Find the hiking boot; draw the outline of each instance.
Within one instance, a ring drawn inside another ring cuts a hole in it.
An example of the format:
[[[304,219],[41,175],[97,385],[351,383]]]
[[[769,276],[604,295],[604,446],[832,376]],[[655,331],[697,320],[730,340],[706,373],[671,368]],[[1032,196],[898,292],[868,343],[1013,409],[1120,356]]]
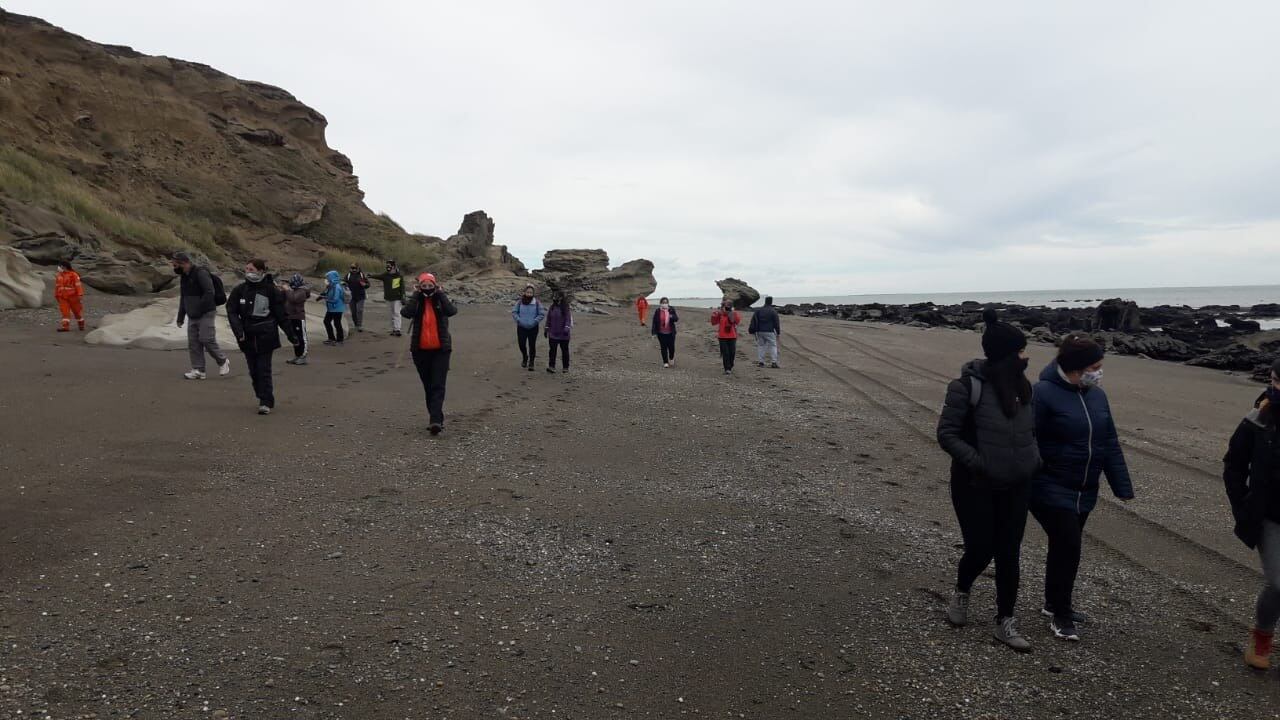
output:
[[[1067,614],[1072,620],[1075,625],[1080,625],[1087,624],[1089,619],[1085,613],[1073,610]],[[1052,618],[1056,614],[1047,606],[1042,608],[1041,614],[1046,617]]]
[[[337,341],[335,340],[330,339],[322,342],[322,344],[327,346],[331,346],[335,345]]]
[[[772,363],[768,366],[772,369],[780,369],[780,365],[779,364],[775,362],[776,363]]]
[[[533,372],[535,369],[533,362],[531,360],[527,367],[528,372]]]
[[[522,360],[521,365],[522,370],[527,368],[529,364],[527,358],[526,360]]]
[[[952,599],[947,609],[947,619],[953,626],[960,627],[967,625],[970,597],[969,593],[954,590]]]
[[[202,380],[206,378],[206,372],[193,369],[183,375],[184,378],[188,380]]]
[[[260,415],[269,415],[271,412],[271,408],[265,405],[259,405],[257,412]]]
[[[1030,652],[1032,648],[1030,643],[1017,629],[1015,618],[1011,616],[1001,619],[997,619],[993,633],[995,638],[1017,652]]]
[[[555,374],[556,370],[552,367],[549,367],[545,370],[550,374]]]
[[[1081,638],[1073,620],[1068,616],[1061,616],[1055,615],[1050,622],[1050,629],[1054,634],[1055,638],[1073,642],[1078,642]]]
[[[219,365],[219,372],[220,376],[226,376],[230,374],[231,368],[230,360],[228,357],[223,363]]]
[[[431,436],[436,436],[440,435],[443,431],[443,424],[434,423],[429,426],[429,432]]]
[[[400,337],[402,336],[402,332],[398,330],[395,330],[390,334],[394,337]]]
[[[86,323],[83,321],[79,321],[78,326],[78,330],[81,331],[85,331],[86,329]]]
[[[1261,630],[1255,628],[1251,630],[1244,654],[1244,659],[1247,666],[1260,670],[1268,670],[1271,665],[1270,658],[1273,646],[1273,633]]]
[[[766,366],[764,362],[758,362],[758,364],[757,364],[759,368],[765,368]]]

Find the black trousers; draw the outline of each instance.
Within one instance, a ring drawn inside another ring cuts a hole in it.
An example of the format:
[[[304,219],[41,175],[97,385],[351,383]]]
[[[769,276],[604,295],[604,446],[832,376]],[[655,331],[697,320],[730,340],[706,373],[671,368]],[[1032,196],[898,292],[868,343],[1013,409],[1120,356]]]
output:
[[[674,333],[670,334],[664,334],[658,333],[657,337],[660,345],[660,349],[663,363],[666,364],[675,359],[676,343],[676,336]]]
[[[517,326],[517,338],[523,360],[526,364],[532,364],[536,356],[537,339],[539,334],[539,326],[528,328]]]
[[[729,370],[733,370],[736,354],[736,349],[737,339],[721,339],[719,342],[720,353],[724,369]]]
[[[1045,605],[1054,615],[1067,616],[1073,611],[1073,593],[1082,553],[1083,532],[1089,513],[1079,513],[1071,509],[1032,507],[1031,512],[1046,533],[1048,540],[1048,549],[1045,576]]]
[[[957,590],[968,593],[974,582],[994,560],[996,569],[997,618],[1002,618],[1014,615],[1020,581],[1020,549],[1024,535],[1030,491],[1029,483],[1006,489],[977,488],[966,474],[952,474],[951,497],[964,542],[964,552],[958,566]]]
[[[305,319],[299,319],[297,320],[288,320],[291,326],[294,334],[298,339],[299,343],[293,346],[295,357],[298,358],[304,357],[308,354],[309,343],[305,327]]]
[[[554,368],[556,364],[558,350],[562,352],[563,363],[563,367],[566,371],[570,366],[570,359],[569,340],[557,340],[549,339],[549,368]]]
[[[330,340],[343,341],[345,334],[343,324],[343,313],[337,312],[326,312],[323,321],[328,339]]]
[[[254,393],[260,404],[273,409],[275,405],[273,389],[272,366],[273,349],[262,352],[244,351],[245,360],[252,383]]]
[[[447,376],[450,368],[451,350],[424,351],[415,349],[411,354],[423,386],[430,423],[443,426],[445,419],[443,408],[446,395]]]

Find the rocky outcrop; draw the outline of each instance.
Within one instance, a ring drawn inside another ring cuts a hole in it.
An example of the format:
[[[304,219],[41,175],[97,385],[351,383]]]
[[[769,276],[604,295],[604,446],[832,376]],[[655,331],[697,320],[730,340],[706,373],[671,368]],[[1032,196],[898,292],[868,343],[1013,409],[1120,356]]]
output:
[[[152,265],[177,249],[195,250],[225,271],[251,257],[271,254],[281,237],[303,238],[294,244],[382,258],[395,249],[405,269],[416,269],[440,253],[427,241],[374,214],[365,204],[350,159],[326,144],[327,119],[281,88],[234,78],[208,66],[92,42],[39,20],[0,10],[0,233],[0,245],[26,240],[24,252],[38,264],[74,251],[89,283],[109,292],[148,292],[165,284],[152,273]],[[312,265],[291,268],[307,272],[321,253],[290,253],[297,260],[311,257]]]
[[[534,271],[532,275],[550,291],[567,293],[579,303],[617,306],[629,304],[641,295],[648,296],[657,289],[653,263],[647,260],[635,260],[610,270],[608,254],[603,250],[571,249],[549,251],[544,256],[542,269]]]
[[[1265,368],[1280,355],[1280,340],[1272,347],[1267,339],[1258,342],[1253,339],[1280,335],[1276,332],[1261,331],[1261,325],[1247,316],[1264,317],[1271,306],[1265,305],[1243,308],[1236,306],[1218,306],[1198,308],[1165,306],[1141,308],[1131,301],[1114,299],[1104,301],[1097,307],[1075,308],[1028,307],[1004,304],[985,305],[975,302],[943,306],[927,303],[908,305],[841,305],[809,304],[785,306],[780,312],[813,317],[827,316],[845,320],[886,322],[926,327],[944,327],[982,331],[981,315],[986,306],[998,310],[1002,321],[1011,323],[1041,342],[1055,343],[1068,333],[1089,333],[1112,352],[1226,370],[1251,372],[1256,377],[1265,376]]]
[[[716,283],[724,298],[732,301],[735,308],[742,309],[749,308],[760,299],[760,293],[743,281],[733,278],[727,278]]]
[[[45,284],[36,274],[35,268],[22,254],[12,248],[0,247],[0,309],[21,308],[40,308],[43,303]]]

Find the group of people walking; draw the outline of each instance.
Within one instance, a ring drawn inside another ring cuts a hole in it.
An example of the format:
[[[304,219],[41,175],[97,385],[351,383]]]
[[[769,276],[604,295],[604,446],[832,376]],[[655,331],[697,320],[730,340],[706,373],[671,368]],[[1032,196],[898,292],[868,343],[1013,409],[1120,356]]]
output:
[[[1081,557],[1084,526],[1099,497],[1100,478],[1105,474],[1113,493],[1122,500],[1132,500],[1134,491],[1102,381],[1104,349],[1089,337],[1070,336],[1062,341],[1055,359],[1042,371],[1034,387],[1027,378],[1026,338],[1020,328],[999,321],[995,310],[986,311],[982,345],[985,358],[968,362],[948,387],[937,431],[938,442],[951,457],[950,492],[965,546],[946,618],[957,627],[968,622],[971,586],[994,560],[996,569],[995,637],[1017,651],[1028,652],[1032,646],[1016,625],[1015,610],[1020,581],[1020,553],[1028,511],[1045,531],[1048,543],[1042,611],[1055,638],[1077,642],[1086,617],[1075,607],[1073,594]]]

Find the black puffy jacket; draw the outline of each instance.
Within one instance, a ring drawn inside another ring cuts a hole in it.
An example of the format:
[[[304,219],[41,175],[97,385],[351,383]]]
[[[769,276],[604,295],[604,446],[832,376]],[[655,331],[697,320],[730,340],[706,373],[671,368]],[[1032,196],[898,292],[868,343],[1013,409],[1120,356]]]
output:
[[[1264,519],[1280,522],[1275,512],[1268,512],[1273,505],[1270,495],[1280,491],[1280,432],[1277,426],[1275,408],[1261,407],[1261,397],[1254,409],[1241,421],[1231,438],[1224,462],[1223,478],[1235,523],[1234,532],[1250,549],[1256,547],[1260,539]]]
[[[283,293],[276,287],[271,276],[267,275],[257,283],[244,282],[232,290],[226,305],[228,321],[240,349],[245,352],[260,353],[281,348],[278,329],[284,331],[292,344],[298,344],[285,310]]]
[[[407,303],[401,310],[402,317],[412,320],[410,336],[410,351],[417,351],[425,302],[431,302],[435,311],[438,332],[442,351],[452,351],[452,340],[449,327],[451,318],[457,314],[456,307],[443,290],[438,290],[429,297],[420,291],[414,292]]]
[[[1012,419],[1005,415],[995,391],[986,383],[983,373],[986,360],[973,360],[962,367],[961,377],[949,383],[937,431],[938,444],[952,457],[951,471],[953,480],[964,480],[976,486],[1001,489],[1030,483],[1040,467],[1041,461],[1035,435],[1034,414],[1031,405],[1021,405]],[[977,405],[973,404],[975,379],[980,385]]]

